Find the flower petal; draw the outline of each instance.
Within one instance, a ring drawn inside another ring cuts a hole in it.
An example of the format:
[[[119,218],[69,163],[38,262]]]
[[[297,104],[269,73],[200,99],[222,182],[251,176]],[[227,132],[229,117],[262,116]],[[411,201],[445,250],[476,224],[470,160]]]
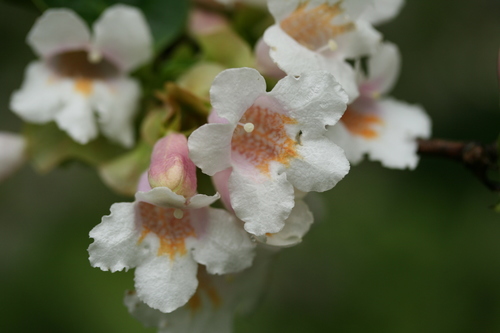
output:
[[[375,53],[368,61],[368,67],[369,73],[366,84],[370,86],[370,88],[380,94],[384,94],[390,91],[396,82],[399,75],[401,64],[401,59],[399,51],[396,45],[386,42],[380,45]]]
[[[72,139],[81,144],[85,144],[97,137],[98,133],[97,127],[94,116],[88,96],[83,95],[77,92],[71,92],[66,93],[64,105],[61,109],[55,116],[55,120],[59,128],[67,132]]]
[[[127,5],[119,4],[108,8],[94,24],[93,28],[95,35],[94,46],[97,50],[102,51],[109,57],[118,63],[122,70],[127,72],[135,68],[149,60],[152,55],[152,36],[146,20],[141,12],[136,8]]]
[[[203,233],[199,235],[193,252],[192,253],[195,261],[206,266],[208,273],[213,274],[220,274],[235,273],[251,266],[255,254],[254,251],[255,244],[251,241],[248,235],[238,223],[236,217],[224,210],[220,209],[208,208],[208,220],[200,221],[192,221],[193,224],[205,229]]]
[[[144,247],[138,245],[139,233],[135,224],[135,216],[134,203],[116,203],[111,206],[111,215],[102,217],[102,222],[91,230],[89,236],[95,240],[88,248],[90,264],[94,267],[98,267],[105,271],[109,270],[113,272],[135,267],[143,261],[150,252]]]
[[[26,154],[26,142],[22,136],[16,134],[0,131],[0,181],[4,180],[23,164],[27,157]]]
[[[167,313],[171,312],[187,303],[187,302],[195,292],[198,285],[196,274],[198,266],[189,254],[177,256],[171,261],[168,255],[155,256],[150,260],[142,263],[136,268],[135,275],[135,285],[139,299],[154,309]]]
[[[345,110],[348,98],[339,84],[331,74],[325,71],[317,71],[302,74],[299,78],[288,76],[279,81],[269,95],[278,100],[294,119],[298,121],[302,130],[306,132],[310,131],[319,134],[325,131],[325,126],[335,124],[342,116]]]
[[[244,228],[248,232],[258,236],[268,233],[275,233],[280,231],[284,226],[284,222],[289,215],[294,205],[294,192],[293,187],[288,181],[285,173],[278,174],[275,169],[277,165],[271,165],[270,175],[250,174],[245,169],[245,171],[234,168],[229,180],[229,187],[231,203],[237,217],[245,222]]]
[[[210,206],[213,203],[219,199],[220,197],[219,193],[214,194],[216,195],[210,196],[209,196],[201,194],[197,194],[192,197],[189,199],[189,203],[187,206],[188,209],[197,209]]]
[[[383,36],[368,23],[359,19],[356,23],[356,29],[353,30],[344,34],[339,35],[336,39],[338,46],[338,52],[342,54],[344,59],[347,58],[355,58],[373,53]]]
[[[382,24],[390,20],[398,15],[404,3],[404,0],[373,0],[373,5],[368,7],[363,13],[360,18],[369,22],[374,25]]]
[[[90,40],[90,32],[85,22],[74,12],[68,9],[49,9],[36,21],[33,27],[30,31],[27,38],[27,42],[39,56],[46,58],[62,51],[79,49],[83,49],[87,47]]]
[[[98,121],[104,135],[111,139],[120,143],[126,147],[131,147],[134,142],[134,136],[133,119],[137,110],[137,106],[141,91],[138,82],[132,79],[126,78],[122,78],[116,80],[103,82],[99,81],[94,84],[93,103],[98,116]]]
[[[310,227],[314,220],[313,215],[304,201],[298,200],[288,218],[285,222],[284,228],[278,233],[267,235],[265,237],[264,242],[269,245],[281,247],[288,247],[296,245],[300,243],[304,235],[309,231]]]
[[[200,127],[192,133],[188,139],[188,145],[191,159],[205,174],[212,175],[231,166],[231,139],[235,126],[231,124],[217,124],[206,124]]]
[[[251,106],[258,97],[266,92],[266,83],[264,79],[257,70],[250,68],[233,68],[221,72],[214,80],[210,92],[212,106],[217,113],[219,117],[225,118],[232,124],[236,124],[242,116],[245,111]]]
[[[310,137],[305,134],[301,138],[301,145],[297,145],[297,151],[300,157],[292,160],[289,167],[286,172],[289,181],[299,190],[308,192],[313,191],[322,192],[330,189],[336,185],[348,172],[350,167],[343,150],[329,139],[325,137]]]
[[[172,190],[166,187],[157,187],[147,192],[137,192],[135,196],[136,201],[140,201],[149,203],[159,207],[168,208],[185,208],[186,198],[173,192]]]
[[[25,79],[21,89],[13,93],[10,103],[10,109],[27,122],[44,123],[53,120],[56,114],[62,106],[62,98],[64,91],[60,83],[55,81],[49,69],[41,62],[33,62],[26,68]]]

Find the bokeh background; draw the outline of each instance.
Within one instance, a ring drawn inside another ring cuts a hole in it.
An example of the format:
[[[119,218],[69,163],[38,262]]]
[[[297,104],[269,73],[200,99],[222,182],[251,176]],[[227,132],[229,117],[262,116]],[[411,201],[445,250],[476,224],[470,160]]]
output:
[[[423,158],[415,171],[399,171],[384,169],[377,163],[366,162],[353,168],[349,175],[330,192],[312,197],[317,221],[301,245],[282,251],[275,263],[268,289],[259,307],[251,315],[236,318],[236,332],[381,332],[385,333],[440,332],[500,332],[500,216],[488,208],[500,198],[485,188],[462,166],[447,160]],[[71,163],[46,175],[37,175],[29,165],[0,186],[0,332],[156,332],[145,328],[128,314],[122,303],[124,290],[133,288],[133,272],[111,274],[90,267],[86,250],[91,241],[87,234],[107,213],[112,202],[129,200],[114,194],[102,184],[94,170],[79,163]],[[402,74],[393,94],[398,99],[423,105],[433,120],[433,136],[443,138],[489,142],[496,139],[500,128],[499,91],[497,79],[498,54],[500,42],[500,1],[494,0],[457,1],[408,0],[401,14],[393,21],[379,27],[387,39],[400,47],[403,58]],[[38,13],[0,1],[0,130],[19,131],[22,123],[9,110],[9,96],[22,82],[24,68],[34,55],[24,40]]]

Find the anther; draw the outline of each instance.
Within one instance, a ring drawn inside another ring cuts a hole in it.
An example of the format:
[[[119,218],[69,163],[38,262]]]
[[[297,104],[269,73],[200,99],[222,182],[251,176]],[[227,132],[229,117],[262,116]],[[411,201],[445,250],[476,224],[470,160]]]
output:
[[[255,128],[254,124],[249,122],[250,123],[245,123],[245,124],[238,122],[238,125],[242,126],[247,133],[251,133],[254,129]]]
[[[176,208],[178,209],[175,209],[173,214],[176,219],[180,219],[184,216],[184,212],[180,209]]]
[[[92,63],[99,63],[102,59],[102,53],[97,50],[93,49],[89,51],[88,56],[88,61]]]

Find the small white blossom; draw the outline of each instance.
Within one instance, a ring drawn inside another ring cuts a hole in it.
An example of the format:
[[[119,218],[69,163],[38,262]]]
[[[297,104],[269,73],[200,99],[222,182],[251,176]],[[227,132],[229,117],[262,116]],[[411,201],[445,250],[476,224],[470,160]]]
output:
[[[16,134],[0,131],[0,181],[4,180],[19,168],[23,164],[26,159],[26,142],[22,136]]]

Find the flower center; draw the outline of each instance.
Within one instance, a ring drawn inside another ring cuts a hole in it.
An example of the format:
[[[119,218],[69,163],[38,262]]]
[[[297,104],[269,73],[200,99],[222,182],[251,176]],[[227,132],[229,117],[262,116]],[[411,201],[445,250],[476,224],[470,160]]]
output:
[[[119,75],[120,71],[118,67],[114,64],[94,51],[89,52],[82,50],[70,51],[55,55],[48,60],[49,67],[53,69],[56,74],[63,77],[91,80],[96,79],[106,79],[113,78]]]
[[[383,124],[383,122],[377,115],[373,114],[364,114],[355,110],[351,107],[348,107],[341,119],[342,123],[344,124],[351,134],[361,136],[367,139],[376,139],[379,135],[376,128],[379,125]]]
[[[353,22],[348,22],[340,24],[333,24],[333,19],[343,13],[340,1],[332,5],[325,3],[312,8],[307,8],[310,2],[308,1],[299,5],[295,11],[291,13],[288,17],[281,21],[280,26],[288,35],[295,39],[298,43],[311,50],[321,52],[328,50],[334,51],[337,47],[334,37],[352,30],[356,27]]]
[[[160,246],[158,251],[158,255],[169,255],[172,260],[176,254],[183,255],[187,253],[185,245],[185,239],[191,236],[196,237],[195,231],[190,222],[189,210],[184,210],[177,208],[166,208],[160,207],[144,202],[139,202],[137,206],[138,208],[138,214],[143,230],[140,238],[139,243],[151,232],[157,235],[160,240]]]
[[[269,174],[269,166],[272,161],[275,161],[285,165],[289,164],[291,159],[298,157],[295,146],[297,142],[288,136],[285,126],[287,124],[296,124],[295,120],[283,114],[274,111],[269,108],[253,104],[250,108],[246,110],[241,120],[241,126],[237,126],[233,134],[231,145],[233,153],[237,159],[241,158],[246,162],[251,164],[265,174]]]

